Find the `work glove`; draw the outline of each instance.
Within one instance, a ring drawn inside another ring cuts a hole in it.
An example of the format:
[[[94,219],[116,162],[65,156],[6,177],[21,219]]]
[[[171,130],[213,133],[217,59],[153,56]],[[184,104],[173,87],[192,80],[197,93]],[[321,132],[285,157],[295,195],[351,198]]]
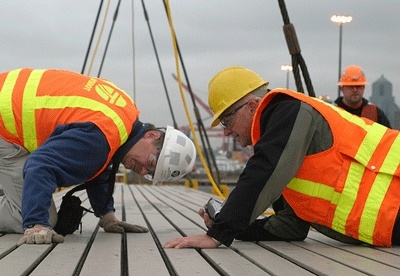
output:
[[[64,237],[56,233],[55,231],[48,227],[43,225],[37,224],[38,225],[34,225],[32,228],[28,228],[24,231],[24,235],[17,243],[18,247],[19,246],[26,243],[27,244],[44,244],[57,243],[61,243],[64,241]]]
[[[123,221],[119,221],[115,216],[114,212],[111,211],[106,214],[100,218],[99,223],[99,225],[103,228],[105,232],[120,233],[128,232],[137,233],[144,233],[148,232],[148,229],[144,227],[136,225],[131,224]]]

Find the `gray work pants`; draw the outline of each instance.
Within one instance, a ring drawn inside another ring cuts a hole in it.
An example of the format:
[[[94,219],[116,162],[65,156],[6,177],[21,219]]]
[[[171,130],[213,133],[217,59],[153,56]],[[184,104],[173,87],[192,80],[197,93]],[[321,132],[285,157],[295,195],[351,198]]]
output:
[[[23,233],[21,212],[22,206],[22,192],[24,183],[23,176],[23,167],[29,153],[26,149],[18,145],[8,142],[1,138],[0,139],[0,190],[3,190],[4,195],[0,196],[0,232],[13,233]],[[49,223],[53,227],[57,220],[57,214],[55,205],[53,199],[49,211],[50,219]]]

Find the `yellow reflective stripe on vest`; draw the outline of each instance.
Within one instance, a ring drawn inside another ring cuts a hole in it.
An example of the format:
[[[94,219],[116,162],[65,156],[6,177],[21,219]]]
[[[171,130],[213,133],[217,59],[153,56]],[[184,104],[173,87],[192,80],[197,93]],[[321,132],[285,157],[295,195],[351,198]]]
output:
[[[365,204],[360,220],[360,229],[363,229],[363,233],[367,235],[360,235],[359,239],[369,243],[373,245],[373,239],[372,239],[379,211],[379,206],[381,206],[387,191],[389,187],[393,177],[392,175],[384,174],[378,174],[375,180]],[[379,185],[375,184],[379,182]],[[368,212],[368,214],[364,213]],[[374,213],[371,212],[374,211]]]
[[[352,162],[349,169],[348,173],[343,190],[341,194],[341,198],[337,203],[334,215],[332,222],[332,229],[345,235],[345,226],[349,215],[353,207],[356,200],[359,188],[365,169],[365,167],[358,163]]]
[[[5,127],[9,132],[17,137],[18,135],[16,130],[15,119],[13,109],[12,100],[13,90],[21,69],[15,70],[10,72],[7,76],[3,85],[1,89],[0,106],[1,106],[0,111],[1,116],[3,120]]]
[[[39,83],[42,76],[45,70],[33,70],[30,76],[25,87],[22,108],[22,122],[24,142],[24,147],[30,151],[36,150],[37,146],[35,111],[42,108],[50,109],[81,108],[101,112],[112,120],[117,125],[121,143],[125,142],[127,140],[128,136],[127,130],[123,121],[117,113],[113,109],[106,105],[94,100],[79,96],[36,96]]]
[[[382,171],[389,174],[394,175],[399,165],[399,155],[398,150],[400,147],[400,135],[398,135],[394,141],[388,152],[388,153],[383,163],[382,162],[381,171]],[[392,154],[396,152],[398,154]]]
[[[36,97],[35,103],[37,109],[43,108],[52,109],[77,108],[83,108],[95,111],[101,112],[113,120],[116,125],[117,126],[121,142],[122,143],[127,140],[128,136],[127,130],[123,121],[118,115],[115,111],[108,106],[100,103],[94,100],[83,97],[77,96],[43,96],[39,97]],[[37,143],[36,136],[25,136],[26,135],[31,135],[35,133],[35,128],[29,132],[24,130],[24,141],[26,148],[31,151],[37,148]],[[28,140],[32,142],[27,143]],[[27,126],[29,130],[29,126],[27,125]]]
[[[365,137],[364,136],[364,140],[361,144],[355,157],[356,160],[362,161],[363,164],[367,165],[370,159],[384,135],[386,131],[385,127],[379,124],[374,124],[372,125],[365,125],[364,128],[367,132],[368,131]],[[369,141],[367,142],[364,141]]]
[[[35,115],[35,101],[33,100],[36,96],[38,85],[39,87],[40,80],[45,70],[33,70],[30,75],[27,81],[24,91],[22,106],[22,127],[23,133],[24,147],[30,151],[32,151],[37,148],[36,124]]]
[[[382,203],[393,178],[394,173],[397,169],[398,163],[398,157],[394,154],[390,154],[390,152],[395,151],[394,149],[400,148],[400,136],[397,136],[389,151],[388,157],[386,157],[382,165],[381,171],[388,172],[386,173],[378,174],[376,178],[369,194],[370,195],[374,195],[374,199],[370,196],[367,199],[365,204],[364,211],[361,217],[360,225],[360,229],[364,229],[364,232],[367,233],[367,237],[363,236],[360,236],[360,240],[368,242],[372,244],[372,239],[368,238],[373,236],[376,220],[378,216],[379,211],[379,207]],[[369,217],[371,217],[371,210],[377,210],[373,215],[374,220],[366,219],[364,212],[369,209]],[[379,185],[375,185],[375,183],[379,183]]]
[[[297,178],[293,178],[289,183],[287,187],[292,189],[302,194],[312,197],[320,198],[331,202],[336,205],[340,196],[340,193],[336,192],[333,187],[328,186],[321,183],[318,183],[302,179]]]
[[[94,100],[85,97],[77,96],[42,96],[35,99],[37,108],[57,109],[61,109],[69,107],[72,108],[83,108],[102,113],[111,119],[117,126],[121,142],[122,143],[128,139],[128,133],[124,123],[120,116],[113,109],[106,105]]]

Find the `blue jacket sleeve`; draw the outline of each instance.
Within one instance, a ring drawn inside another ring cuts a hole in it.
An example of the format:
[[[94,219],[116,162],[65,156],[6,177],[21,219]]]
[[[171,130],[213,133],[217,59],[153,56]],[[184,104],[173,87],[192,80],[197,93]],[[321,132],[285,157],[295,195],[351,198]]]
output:
[[[115,178],[111,169],[111,166],[108,166],[106,170],[105,170],[98,176],[94,179],[89,182],[91,186],[86,189],[91,205],[93,208],[95,216],[99,217],[105,214],[110,211],[115,211],[113,197],[109,197],[111,187],[113,189],[114,185],[110,186],[110,182],[115,184]]]
[[[106,160],[110,149],[104,134],[92,123],[77,123],[58,126],[49,138],[28,157],[23,169],[24,181],[24,185],[22,199],[22,210],[23,228],[33,224],[41,224],[49,226],[48,221],[49,217],[48,210],[50,206],[53,193],[57,187],[76,185],[86,181],[99,171]],[[97,204],[96,199],[92,199],[90,203]],[[105,187],[98,187],[99,191]],[[100,201],[99,205],[104,204]]]

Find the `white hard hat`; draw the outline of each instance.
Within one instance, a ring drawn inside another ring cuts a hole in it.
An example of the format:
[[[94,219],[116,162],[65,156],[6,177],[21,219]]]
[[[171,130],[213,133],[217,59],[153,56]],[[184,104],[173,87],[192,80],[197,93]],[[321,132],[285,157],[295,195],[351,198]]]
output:
[[[167,127],[162,148],[160,152],[152,182],[154,184],[158,182],[177,180],[192,171],[196,157],[196,149],[191,139],[190,139],[183,133],[168,125]]]

